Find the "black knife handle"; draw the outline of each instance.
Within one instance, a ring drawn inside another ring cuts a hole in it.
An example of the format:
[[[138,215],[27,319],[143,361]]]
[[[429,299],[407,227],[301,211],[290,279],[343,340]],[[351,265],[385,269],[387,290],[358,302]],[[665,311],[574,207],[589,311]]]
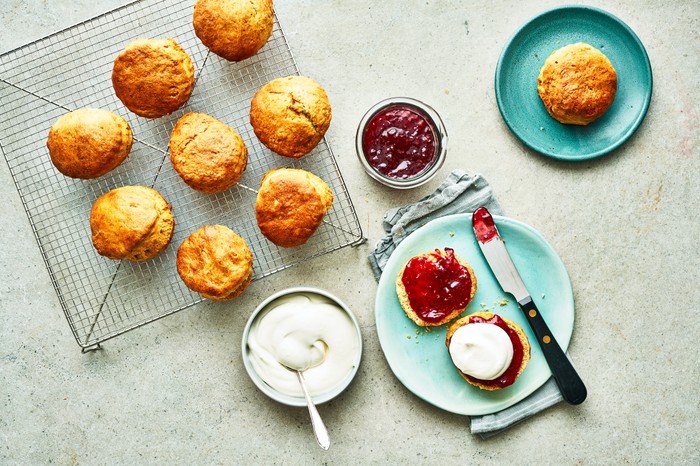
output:
[[[554,337],[532,299],[520,305],[536,337],[555,380],[562,394],[564,400],[573,405],[577,405],[581,403],[586,399],[587,393],[586,387],[567,356],[562,349]]]

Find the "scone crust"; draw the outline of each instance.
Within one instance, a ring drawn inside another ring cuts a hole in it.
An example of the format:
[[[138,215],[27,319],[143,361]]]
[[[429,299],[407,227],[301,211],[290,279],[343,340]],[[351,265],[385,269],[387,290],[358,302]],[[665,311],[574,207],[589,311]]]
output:
[[[172,132],[169,144],[170,150],[170,158],[174,168],[187,185],[198,191],[210,193],[222,192],[233,186],[240,178],[246,167],[248,157],[245,143],[241,137],[234,129],[211,116],[201,113],[189,112],[182,116],[176,124]]]
[[[190,96],[194,87],[194,66],[188,54],[171,38],[165,39],[138,39],[128,44],[124,50],[116,57],[112,72],[112,82],[116,95],[129,110],[140,116],[148,118],[157,118],[170,114],[186,103]]]
[[[123,118],[107,110],[92,108],[83,108],[62,115],[51,127],[48,136],[47,145],[52,164],[65,176],[82,179],[90,179],[99,177],[111,171],[123,162],[131,151],[133,140],[131,128]]]
[[[313,79],[301,76],[289,76],[272,80],[257,91],[251,103],[250,122],[258,139],[268,148],[280,155],[295,158],[299,158],[307,154],[321,141],[331,123],[332,111],[328,97],[324,89]]]
[[[276,245],[287,248],[301,245],[307,242],[321,224],[333,201],[333,195],[329,186],[319,177],[305,170],[290,168],[280,168],[268,171],[263,177],[256,199],[256,219],[261,232],[264,236]]]
[[[274,17],[272,0],[197,0],[193,14],[193,26],[196,35],[209,50],[217,55],[230,61],[239,61],[252,57],[266,44],[272,33],[274,22]]]
[[[554,51],[545,61],[538,78],[538,93],[549,114],[558,121],[565,124],[586,125],[603,115],[611,106],[615,98],[617,86],[617,77],[615,69],[609,59],[597,49],[585,43],[575,43]]]
[[[434,323],[425,321],[412,309],[406,289],[402,279],[408,260],[399,272],[396,281],[396,292],[401,306],[408,317],[419,326],[423,327],[443,325],[450,322],[462,313],[466,307],[459,308],[452,311],[441,320]],[[469,302],[473,301],[477,288],[477,279],[473,270],[467,262],[460,260],[455,253],[455,257],[461,265],[467,269],[471,279],[471,290]],[[421,254],[431,259],[434,251],[431,251]],[[444,254],[444,249],[440,251]]]
[[[530,359],[531,350],[528,338],[521,327],[517,324],[499,315],[499,316],[518,336],[521,342],[523,349],[523,358],[519,369],[516,376],[516,380],[525,369]],[[478,316],[488,320],[494,317],[495,313],[485,312],[482,311],[473,313],[454,322],[447,331],[446,338],[446,345],[449,349],[451,338],[458,329],[463,326],[469,324],[469,318],[473,316]],[[469,383],[485,390],[498,390],[501,388],[480,383],[475,380],[472,380],[458,369],[457,369],[461,376]]]
[[[225,226],[221,225],[207,225],[193,232],[178,248],[176,263],[178,273],[187,287],[208,299],[215,300],[226,300],[234,298],[241,294],[251,281],[252,277],[253,256],[244,239]]]
[[[124,259],[132,261],[142,261],[150,259],[162,252],[169,245],[174,229],[174,219],[171,207],[163,197],[156,190],[143,186],[126,186],[107,192],[95,201],[91,209],[90,220],[93,244],[99,254],[112,259]]]

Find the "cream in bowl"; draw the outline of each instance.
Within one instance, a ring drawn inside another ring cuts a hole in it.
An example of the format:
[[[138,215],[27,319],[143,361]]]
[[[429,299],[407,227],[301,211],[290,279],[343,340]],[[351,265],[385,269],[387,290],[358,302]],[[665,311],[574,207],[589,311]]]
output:
[[[315,403],[322,403],[335,397],[349,385],[357,371],[361,357],[362,343],[359,325],[351,311],[337,298],[326,291],[314,288],[291,288],[275,294],[259,305],[250,318],[244,330],[242,348],[244,364],[252,380],[265,394],[282,403],[294,406],[307,406],[295,370],[303,371],[308,389]]]

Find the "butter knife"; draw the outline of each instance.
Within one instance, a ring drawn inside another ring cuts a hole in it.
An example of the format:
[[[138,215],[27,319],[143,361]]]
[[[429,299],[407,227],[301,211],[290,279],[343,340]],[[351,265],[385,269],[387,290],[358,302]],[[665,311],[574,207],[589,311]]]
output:
[[[535,335],[564,400],[571,404],[576,405],[582,403],[587,395],[586,387],[567,356],[554,337],[526,288],[500,236],[490,212],[484,207],[480,207],[473,213],[472,224],[475,235],[480,248],[495,277],[504,291],[513,295],[527,319]]]

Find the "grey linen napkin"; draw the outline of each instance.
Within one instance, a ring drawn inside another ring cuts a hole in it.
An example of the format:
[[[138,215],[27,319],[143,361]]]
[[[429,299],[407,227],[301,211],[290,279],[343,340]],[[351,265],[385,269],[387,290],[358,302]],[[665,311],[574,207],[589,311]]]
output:
[[[447,215],[458,213],[470,213],[480,206],[486,206],[492,214],[502,215],[502,211],[494,196],[491,187],[481,174],[469,175],[462,170],[454,170],[435,191],[414,203],[390,210],[384,215],[383,224],[386,236],[379,241],[370,255],[368,260],[378,281],[389,258],[399,243],[414,231],[434,219]],[[471,417],[471,432],[485,438],[492,436],[521,421],[561,401],[562,397],[554,380],[550,378],[545,384],[525,399],[506,409],[493,414]]]

